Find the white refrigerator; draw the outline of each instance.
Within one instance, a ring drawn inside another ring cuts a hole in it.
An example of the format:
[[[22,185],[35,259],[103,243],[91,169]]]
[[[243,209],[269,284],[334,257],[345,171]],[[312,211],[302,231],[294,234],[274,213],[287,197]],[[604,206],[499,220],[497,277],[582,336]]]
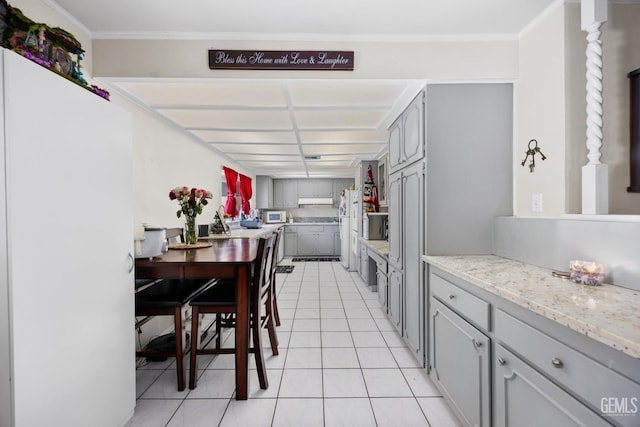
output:
[[[352,193],[357,192],[354,190],[343,190],[339,211],[339,215],[341,246],[341,264],[349,271],[356,271],[356,263],[355,254],[352,247],[352,228],[351,207]]]

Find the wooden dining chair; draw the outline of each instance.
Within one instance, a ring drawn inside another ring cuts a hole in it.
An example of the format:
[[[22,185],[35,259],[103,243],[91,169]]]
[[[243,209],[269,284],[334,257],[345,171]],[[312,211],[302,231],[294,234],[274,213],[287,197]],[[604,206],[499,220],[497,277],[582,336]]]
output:
[[[224,279],[195,298],[190,303],[192,310],[192,333],[194,337],[191,343],[189,388],[193,389],[196,385],[197,365],[197,356],[207,354],[226,354],[235,353],[235,348],[221,348],[219,337],[219,326],[222,320],[222,315],[235,314],[237,310],[236,299],[236,284],[233,279],[229,280]],[[254,352],[260,385],[262,389],[268,388],[268,382],[261,340],[261,329],[266,326],[268,330],[273,354],[278,355],[276,330],[270,306],[271,294],[271,264],[274,251],[275,235],[271,235],[259,238],[255,267],[250,282],[250,326],[253,346],[248,351]],[[216,314],[216,328],[218,332],[215,348],[206,348],[206,344],[201,346],[199,330],[201,326],[201,314]],[[263,316],[262,307],[267,307]]]
[[[181,391],[185,389],[184,356],[186,348],[186,331],[184,306],[188,304],[192,299],[216,283],[216,279],[169,279],[148,281],[143,278],[136,278],[136,283],[141,285],[139,291],[135,293],[135,316],[143,316],[147,317],[158,316],[173,316],[175,343],[172,349],[164,348],[147,348],[136,351],[136,356],[149,358],[176,357],[176,363],[178,390]],[[182,239],[182,228],[166,230],[168,243],[174,243],[173,239]]]
[[[272,294],[271,298],[272,302],[271,306],[274,320],[276,326],[281,326],[278,309],[277,302],[277,290],[276,273],[278,261],[279,251],[279,244],[283,234],[283,227],[277,229],[274,233],[276,237],[274,245],[274,249],[272,258],[271,273],[271,282],[272,286],[271,288]]]

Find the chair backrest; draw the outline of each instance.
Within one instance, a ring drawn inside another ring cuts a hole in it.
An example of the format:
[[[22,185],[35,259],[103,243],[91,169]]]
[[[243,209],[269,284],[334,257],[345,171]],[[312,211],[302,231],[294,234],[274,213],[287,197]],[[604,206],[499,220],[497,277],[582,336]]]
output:
[[[283,233],[283,228],[279,228],[275,231],[274,232],[275,236],[274,247],[272,256],[271,269],[271,274],[275,276],[275,271],[277,266],[279,253],[279,243]]]
[[[271,285],[272,276],[271,271],[271,265],[274,252],[274,246],[276,238],[276,234],[272,234],[259,238],[256,261],[256,266],[253,273],[252,288],[252,298],[255,305],[254,309],[257,310],[257,314],[260,314],[261,301],[267,294]]]

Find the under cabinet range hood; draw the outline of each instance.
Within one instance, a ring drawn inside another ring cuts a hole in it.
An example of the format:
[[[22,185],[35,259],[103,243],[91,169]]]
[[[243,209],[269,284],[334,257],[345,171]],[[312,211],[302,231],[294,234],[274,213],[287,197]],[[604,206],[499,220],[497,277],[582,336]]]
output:
[[[333,205],[333,199],[331,198],[299,198],[298,203],[299,206],[306,205]]]

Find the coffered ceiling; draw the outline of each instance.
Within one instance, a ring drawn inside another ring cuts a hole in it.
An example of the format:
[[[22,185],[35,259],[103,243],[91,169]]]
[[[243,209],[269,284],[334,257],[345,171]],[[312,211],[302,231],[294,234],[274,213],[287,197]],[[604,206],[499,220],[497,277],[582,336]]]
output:
[[[257,174],[275,177],[353,177],[353,167],[360,159],[376,159],[386,150],[387,128],[402,107],[407,105],[423,86],[425,81],[390,79],[386,80],[286,79],[280,79],[222,79],[110,78],[109,85],[179,127],[186,133]],[[96,39],[138,39],[282,40],[290,41],[319,40],[409,41],[437,38],[514,37],[555,0],[397,0],[393,2],[354,0],[310,0],[294,2],[287,0],[238,0],[227,2],[212,0],[183,0],[179,2],[164,0],[44,0],[69,14]]]

